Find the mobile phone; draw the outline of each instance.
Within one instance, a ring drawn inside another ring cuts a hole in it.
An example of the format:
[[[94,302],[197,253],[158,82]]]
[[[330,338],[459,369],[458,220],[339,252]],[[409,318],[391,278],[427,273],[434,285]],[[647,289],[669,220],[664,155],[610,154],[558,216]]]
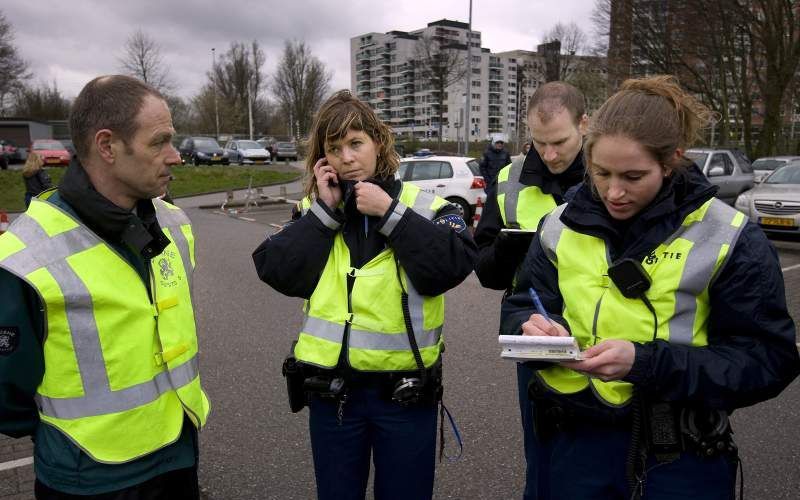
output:
[[[338,174],[336,180],[332,179],[328,179],[328,186],[332,188],[333,187],[337,187],[338,185]],[[328,163],[325,157],[319,159],[323,161],[323,165],[328,165]]]

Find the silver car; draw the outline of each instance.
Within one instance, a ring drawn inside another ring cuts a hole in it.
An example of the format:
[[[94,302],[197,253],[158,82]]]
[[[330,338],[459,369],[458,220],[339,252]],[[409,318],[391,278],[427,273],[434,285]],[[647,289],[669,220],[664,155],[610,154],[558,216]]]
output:
[[[241,165],[248,164],[262,164],[269,163],[271,159],[270,154],[261,144],[255,141],[247,140],[233,140],[228,142],[224,148],[229,157],[231,162],[235,162]]]
[[[800,156],[775,156],[773,157],[765,157],[755,160],[752,165],[754,172],[756,182],[762,182],[770,173],[792,161],[800,160]]]
[[[736,201],[735,207],[746,215],[750,217],[751,221],[759,225],[763,230],[772,232],[797,233],[800,227],[800,160],[780,167],[754,188],[740,195]]]
[[[729,204],[733,204],[739,195],[755,185],[753,170],[749,160],[741,151],[734,149],[723,149],[693,148],[686,151],[685,156],[695,162],[711,183],[719,187],[717,197]]]

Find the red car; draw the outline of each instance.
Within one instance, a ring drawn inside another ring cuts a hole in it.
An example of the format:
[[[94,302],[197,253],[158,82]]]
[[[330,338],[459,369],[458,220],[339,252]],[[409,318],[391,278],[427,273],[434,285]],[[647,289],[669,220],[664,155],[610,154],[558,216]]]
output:
[[[33,141],[31,152],[39,155],[42,159],[45,166],[68,166],[70,162],[70,154],[66,148],[59,141],[53,140],[40,139]]]

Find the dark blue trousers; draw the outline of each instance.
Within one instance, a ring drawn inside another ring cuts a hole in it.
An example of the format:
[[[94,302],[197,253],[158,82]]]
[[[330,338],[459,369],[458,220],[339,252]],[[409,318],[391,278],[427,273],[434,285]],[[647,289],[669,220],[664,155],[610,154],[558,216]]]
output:
[[[547,483],[548,475],[542,471],[548,466],[545,461],[541,460],[537,448],[537,443],[534,431],[533,416],[533,403],[528,396],[528,385],[535,372],[521,363],[517,363],[517,372],[518,394],[522,423],[524,451],[526,462],[526,479],[523,500],[543,500],[548,498],[548,492]]]
[[[591,425],[588,421],[587,426],[574,430],[558,432],[548,439],[540,442],[539,452],[549,460],[550,499],[613,500],[627,500],[630,496],[627,484],[625,465],[630,437],[629,431]],[[732,500],[734,496],[736,475],[736,463],[727,457],[701,458],[691,452],[684,452],[672,463],[659,463],[652,457],[647,460],[642,500]]]
[[[319,500],[361,500],[365,499],[370,467],[370,455],[375,466],[374,483],[374,499],[379,500],[424,500],[432,498],[435,466],[437,412],[436,405],[405,408],[381,397],[377,389],[365,388],[350,388],[343,410],[342,426],[337,421],[337,404],[317,397],[311,400],[309,421],[318,497]]]

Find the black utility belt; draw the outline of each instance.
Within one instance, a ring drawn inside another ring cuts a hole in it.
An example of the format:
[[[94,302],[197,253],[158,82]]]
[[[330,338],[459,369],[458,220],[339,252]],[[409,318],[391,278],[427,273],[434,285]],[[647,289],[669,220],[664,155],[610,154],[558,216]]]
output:
[[[726,411],[683,407],[664,402],[641,403],[635,400],[624,408],[613,408],[578,406],[572,401],[559,401],[555,398],[532,398],[535,430],[538,436],[545,439],[555,433],[579,429],[597,429],[600,433],[604,427],[632,432],[634,421],[633,405],[642,404],[640,418],[648,451],[659,459],[668,461],[683,452],[691,452],[703,457],[712,457],[720,455],[736,455],[737,449],[732,437],[732,432]]]
[[[426,369],[424,376],[419,370],[411,371],[376,372],[359,372],[354,370],[326,369],[296,361],[291,355],[284,363],[283,373],[286,378],[291,410],[297,412],[307,405],[311,397],[339,401],[346,397],[348,389],[377,389],[381,397],[405,406],[436,403],[441,399],[442,389],[441,362]]]

